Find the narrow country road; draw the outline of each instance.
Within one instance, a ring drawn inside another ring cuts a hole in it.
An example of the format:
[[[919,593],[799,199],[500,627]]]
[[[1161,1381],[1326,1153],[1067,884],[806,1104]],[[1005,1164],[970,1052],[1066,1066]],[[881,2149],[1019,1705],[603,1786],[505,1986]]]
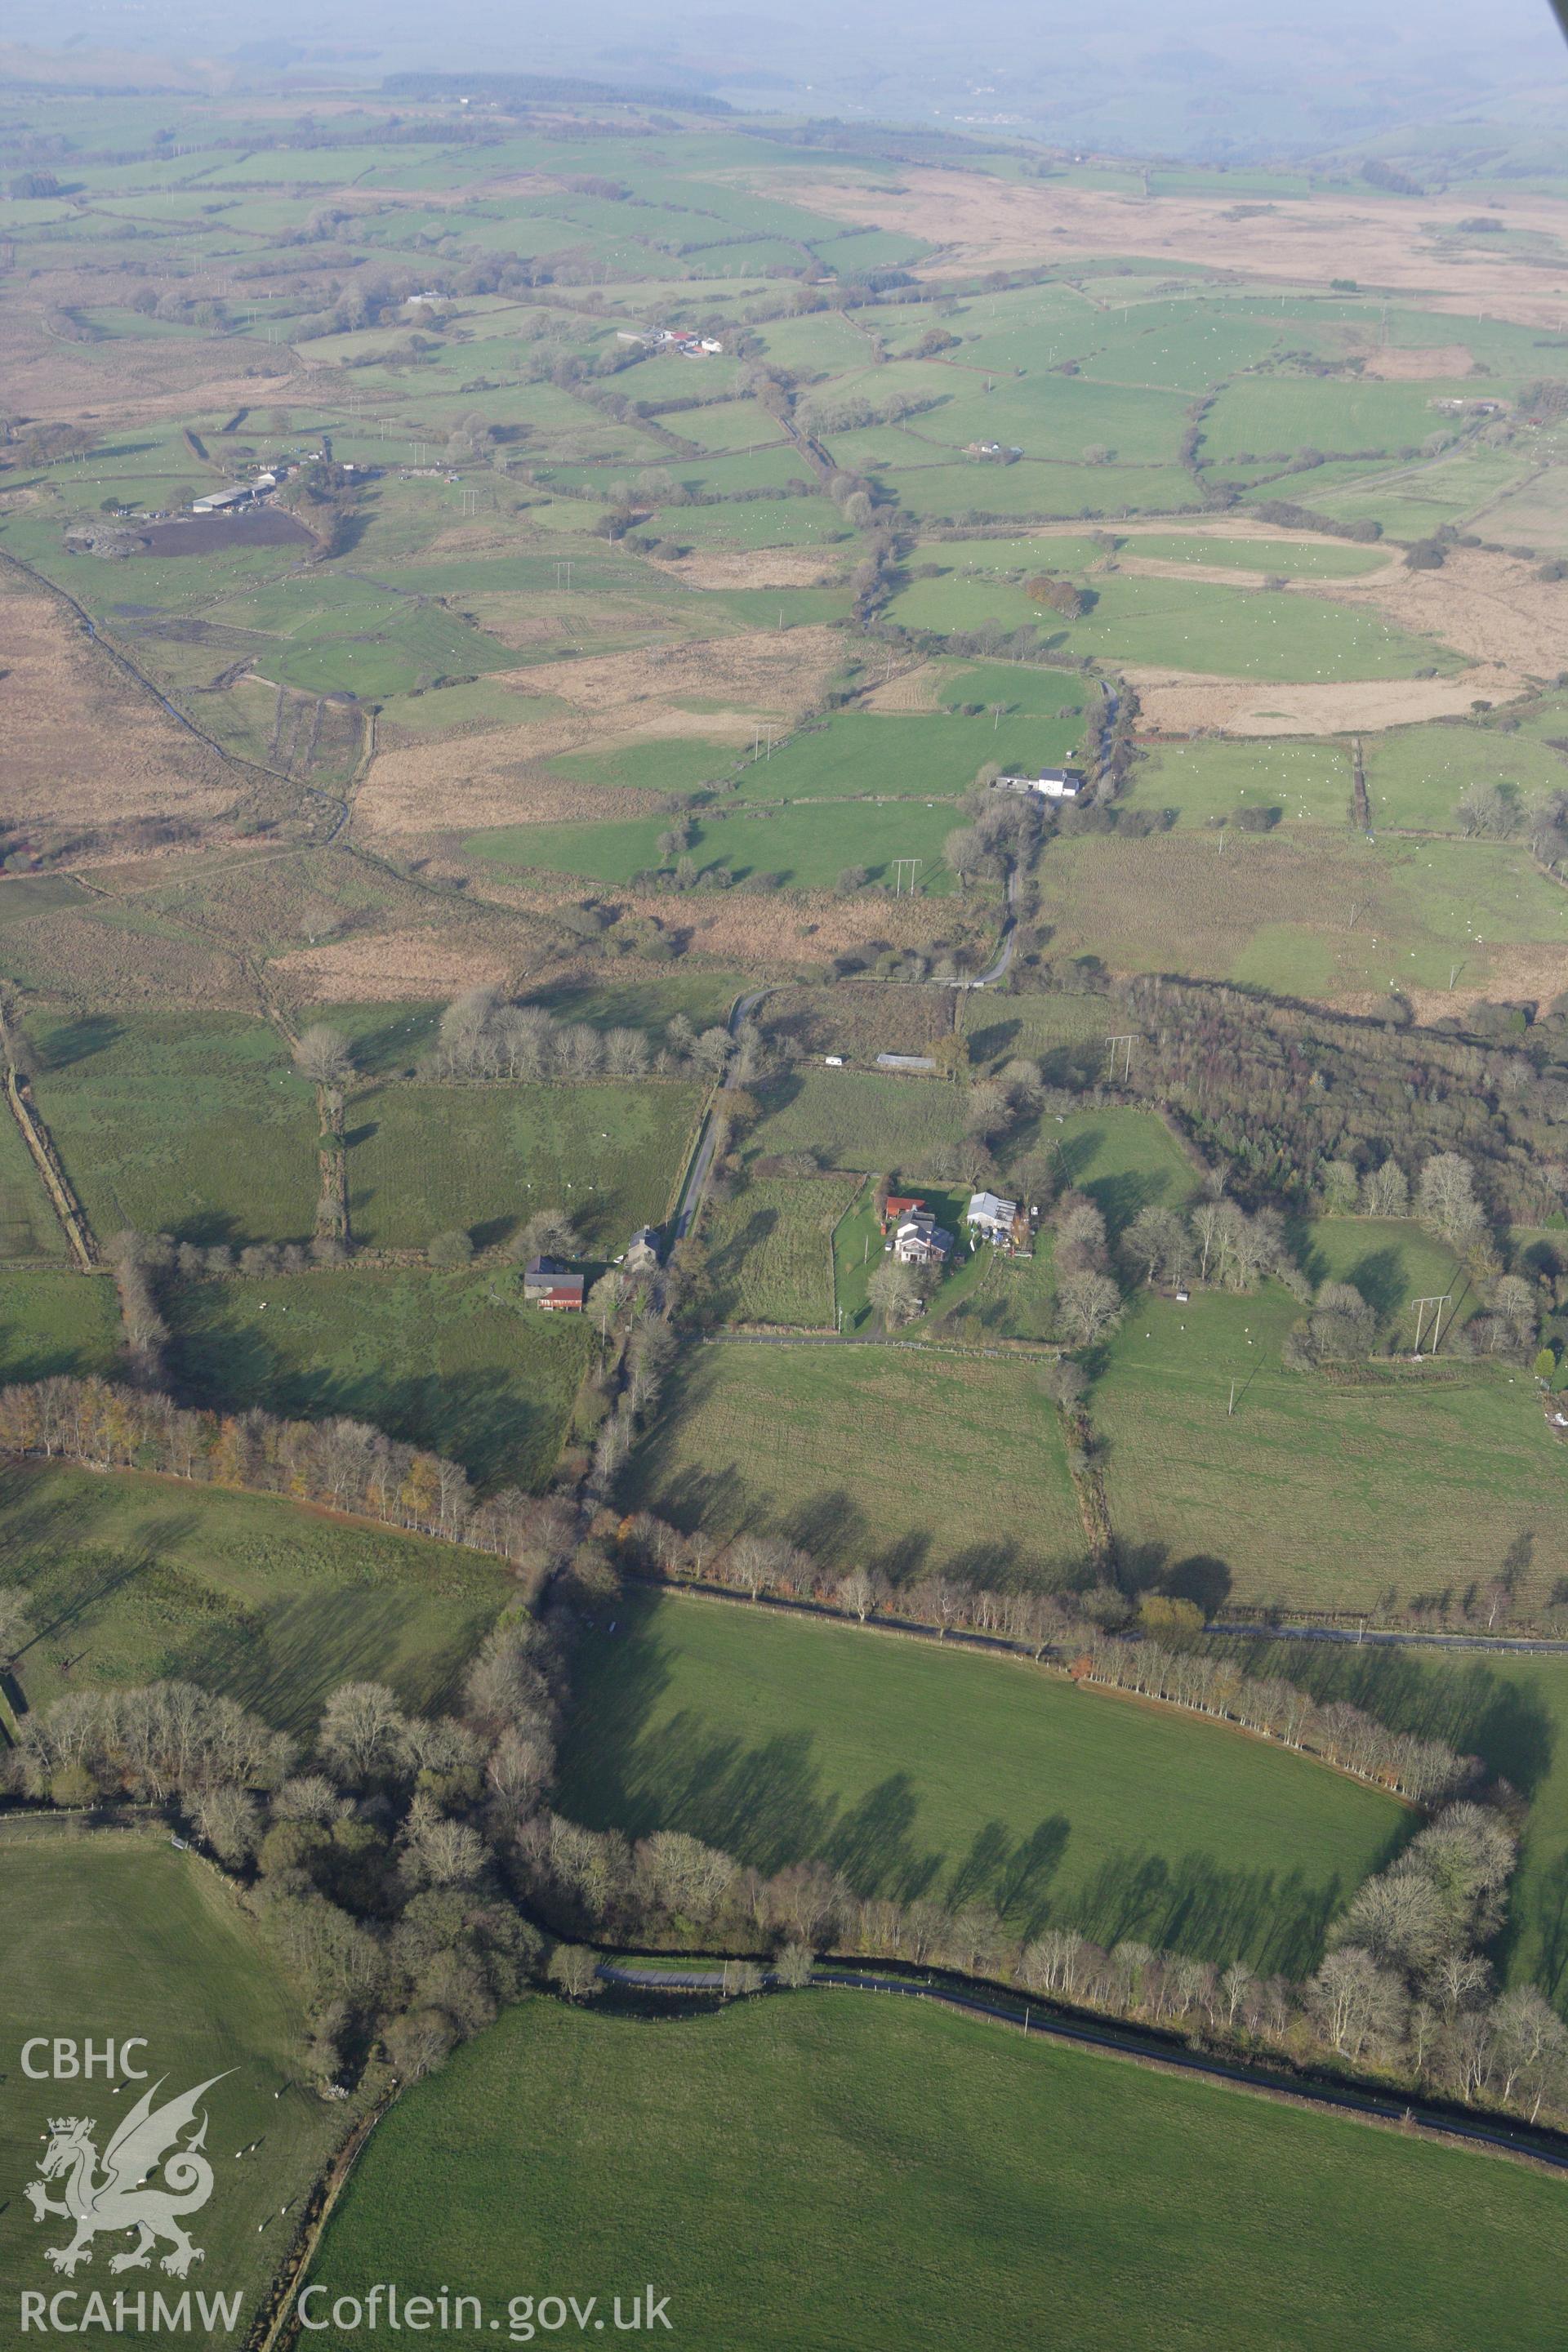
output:
[[[811,1986],[931,2000],[946,2008],[1009,2024],[1056,2040],[1136,2059],[1172,2071],[1217,2079],[1262,2095],[1282,2095],[1356,2117],[1397,2125],[1435,2137],[1461,2139],[1568,2171],[1568,2141],[1560,2134],[1526,2126],[1490,2125],[1404,2099],[1283,2076],[1140,2034],[1136,2028],[1069,2018],[1016,1997],[965,1992],[942,1982],[922,1982],[873,1971],[826,1966],[814,1969]],[[669,1969],[603,1962],[596,1972],[605,1982],[647,1990],[723,1991],[722,1969]],[[764,1980],[777,1990],[781,1980],[770,1971]]]
[[[1568,1640],[1537,1637],[1409,1632],[1394,1629],[1329,1628],[1213,1622],[1205,1628],[1206,1633],[1264,1641],[1291,1640],[1370,1647],[1415,1647],[1460,1652],[1490,1652],[1526,1655],[1568,1654]]]
[[[680,1196],[674,1224],[674,1238],[678,1241],[687,1236],[700,1206],[712,1165],[716,1140],[716,1115],[718,1107],[716,1103],[710,1110]],[[738,1035],[741,1026],[769,991],[763,988],[739,998],[732,1008],[727,1024],[731,1039]],[[721,1091],[731,1090],[736,1084],[735,1065],[732,1061],[721,1082]]]

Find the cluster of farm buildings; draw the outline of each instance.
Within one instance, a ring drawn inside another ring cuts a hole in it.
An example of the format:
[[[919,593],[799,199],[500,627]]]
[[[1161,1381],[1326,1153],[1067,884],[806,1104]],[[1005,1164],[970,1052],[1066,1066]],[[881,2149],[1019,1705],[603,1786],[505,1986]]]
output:
[[[279,464],[277,468],[260,471],[250,482],[231,484],[193,500],[191,510],[194,515],[232,512],[264,503],[280,485],[300,470],[298,464]],[[379,469],[343,463],[342,472],[366,480],[376,478]],[[320,461],[324,453],[319,450],[309,453],[303,462]]]
[[[939,1223],[927,1203],[917,1196],[889,1195],[882,1211],[884,1251],[899,1264],[919,1267],[944,1265],[953,1251],[955,1235]],[[1011,1255],[1032,1255],[1037,1210],[1022,1208],[1018,1202],[983,1190],[972,1193],[963,1221],[972,1242],[987,1242]]]
[[[657,350],[673,351],[685,357],[695,358],[721,354],[723,348],[721,341],[686,331],[656,328],[643,331],[617,330],[617,341]]]

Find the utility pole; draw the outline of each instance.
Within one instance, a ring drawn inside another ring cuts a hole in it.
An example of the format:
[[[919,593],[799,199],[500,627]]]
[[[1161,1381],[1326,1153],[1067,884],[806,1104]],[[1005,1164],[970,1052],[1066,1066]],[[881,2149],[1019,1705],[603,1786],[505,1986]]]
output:
[[[925,861],[916,857],[902,857],[894,859],[895,870],[895,896],[903,896],[902,873],[906,866],[910,870],[909,896],[914,894],[919,866]]]
[[[1227,1407],[1227,1417],[1232,1417],[1234,1413],[1236,1399],[1236,1381],[1233,1376],[1230,1382],[1230,1390],[1229,1402]]]
[[[1110,1037],[1107,1040],[1108,1053],[1108,1076],[1114,1081],[1118,1051],[1121,1049],[1123,1055],[1123,1076],[1130,1082],[1131,1070],[1132,1054],[1136,1033]]]
[[[1443,1307],[1451,1302],[1451,1292],[1438,1296],[1421,1297],[1413,1302],[1416,1311],[1416,1327],[1414,1353],[1418,1358],[1422,1352],[1422,1339],[1426,1309],[1433,1309],[1433,1320],[1431,1329],[1431,1351],[1435,1356],[1440,1346]]]

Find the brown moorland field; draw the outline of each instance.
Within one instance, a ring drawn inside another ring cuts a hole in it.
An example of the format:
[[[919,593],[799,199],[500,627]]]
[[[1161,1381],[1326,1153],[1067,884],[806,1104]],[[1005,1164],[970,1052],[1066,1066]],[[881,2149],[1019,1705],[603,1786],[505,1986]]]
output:
[[[813,552],[781,548],[765,548],[753,551],[697,551],[677,562],[656,567],[691,586],[710,591],[809,587],[831,584],[838,576],[841,566]]]
[[[94,423],[120,429],[205,410],[227,410],[245,403],[286,402],[305,396],[302,372],[296,367],[279,368],[279,350],[264,342],[173,339],[100,345],[66,342],[47,334],[36,297],[0,305],[6,352],[5,385],[8,404],[18,413],[58,422]],[[73,299],[101,299],[101,289],[84,285]],[[68,281],[51,290],[68,301],[74,293]]]
[[[921,263],[922,274],[954,276],[1052,256],[1146,255],[1297,283],[1330,281],[1351,274],[1375,286],[1419,290],[1429,307],[1479,310],[1523,322],[1555,325],[1568,273],[1567,251],[1561,278],[1504,253],[1459,258],[1427,243],[1430,233],[1454,229],[1470,208],[1460,199],[1433,200],[1414,212],[1337,194],[1318,198],[1282,196],[1242,220],[1227,198],[1191,195],[1137,197],[1093,188],[1006,182],[980,173],[902,166],[896,186],[847,170],[802,184],[798,173],[759,171],[735,175],[762,191],[838,217],[923,238],[942,249]],[[1568,244],[1568,203],[1532,195],[1510,206],[1510,225]]]
[[[843,656],[842,636],[824,625],[806,625],[784,631],[759,630],[577,659],[542,664],[526,673],[530,691],[554,694],[575,709],[595,715],[615,714],[620,725],[643,704],[663,705],[691,696],[762,712],[794,713],[814,699],[824,678]]]
[[[1234,735],[1324,734],[1376,730],[1467,714],[1478,694],[1472,671],[1455,678],[1319,683],[1265,683],[1132,664],[1122,672],[1138,688],[1142,722],[1149,729],[1175,735],[1210,730]]]
[[[894,899],[872,892],[842,897],[821,893],[766,894],[736,890],[652,901],[658,920],[692,952],[730,964],[753,960],[762,964],[817,964],[835,955],[870,945],[923,949],[952,925],[952,900],[907,895]],[[560,895],[493,877],[499,869],[485,868],[476,859],[472,870],[481,876],[488,898],[510,908],[547,917],[560,903]]]
[[[271,976],[284,980],[302,1003],[354,1003],[384,997],[444,1001],[475,987],[505,984],[515,971],[517,958],[501,944],[479,943],[467,928],[447,929],[433,926],[358,933],[319,947],[298,950],[275,961]]]
[[[828,672],[842,656],[842,639],[824,626],[808,625],[784,632],[749,632],[670,648],[648,647],[549,662],[500,677],[525,693],[552,698],[550,714],[519,727],[501,727],[485,735],[397,748],[377,757],[355,801],[355,823],[371,835],[428,835],[435,830],[469,830],[543,818],[545,786],[537,763],[571,750],[599,748],[631,738],[712,736],[718,745],[748,742],[756,722],[786,723],[815,700]],[[588,785],[567,786],[557,779],[552,814],[566,817],[642,814],[646,799],[616,788],[607,803]],[[696,698],[714,707],[697,712],[679,707]]]
[[[1311,592],[1345,604],[1374,606],[1386,619],[1415,635],[1427,634],[1469,655],[1477,667],[1460,683],[1473,683],[1474,693],[1498,698],[1519,690],[1529,679],[1550,680],[1562,669],[1568,641],[1568,621],[1561,583],[1542,581],[1534,567],[1516,558],[1482,550],[1454,547],[1438,571],[1411,570],[1397,557],[1384,569],[1352,579],[1326,579],[1314,583]]]
[[[1479,528],[1533,545],[1542,555],[1561,556],[1568,548],[1568,465],[1547,465],[1530,477],[1518,488],[1480,510],[1476,520]]]
[[[0,635],[5,646],[5,675],[0,680],[0,729],[5,743],[5,815],[11,827],[108,826],[151,816],[195,820],[219,817],[247,792],[249,780],[176,720],[88,636],[65,604],[7,565],[0,564]]]

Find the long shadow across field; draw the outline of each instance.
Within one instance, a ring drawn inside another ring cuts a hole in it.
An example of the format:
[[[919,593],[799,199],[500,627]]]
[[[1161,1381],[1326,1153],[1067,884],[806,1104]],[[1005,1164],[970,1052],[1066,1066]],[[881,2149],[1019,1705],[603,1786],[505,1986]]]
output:
[[[634,1595],[617,1603],[619,1628],[584,1681],[563,1759],[563,1809],[576,1818],[637,1838],[672,1828],[698,1837],[765,1874],[807,1860],[837,1868],[860,1897],[936,1902],[955,1912],[974,1904],[998,1910],[1013,1932],[1034,1937],[1048,1925],[1072,1926],[1105,1946],[1130,1938],[1223,1962],[1237,1956],[1265,1972],[1305,1973],[1317,1962],[1328,1922],[1352,1890],[1335,1875],[1315,1882],[1300,1870],[1235,1868],[1212,1853],[1161,1853],[1130,1823],[1130,1836],[1077,1871],[1068,1867],[1076,1829],[1070,1811],[1056,1807],[1026,1829],[994,1817],[978,1827],[966,1847],[948,1848],[931,1842],[921,1767],[897,1763],[875,1785],[851,1800],[834,1787],[810,1726],[753,1738],[693,1707],[663,1715],[671,1679],[658,1627],[658,1610],[688,1605]],[[1403,1827],[1390,1841],[1386,1861],[1406,1838]]]

